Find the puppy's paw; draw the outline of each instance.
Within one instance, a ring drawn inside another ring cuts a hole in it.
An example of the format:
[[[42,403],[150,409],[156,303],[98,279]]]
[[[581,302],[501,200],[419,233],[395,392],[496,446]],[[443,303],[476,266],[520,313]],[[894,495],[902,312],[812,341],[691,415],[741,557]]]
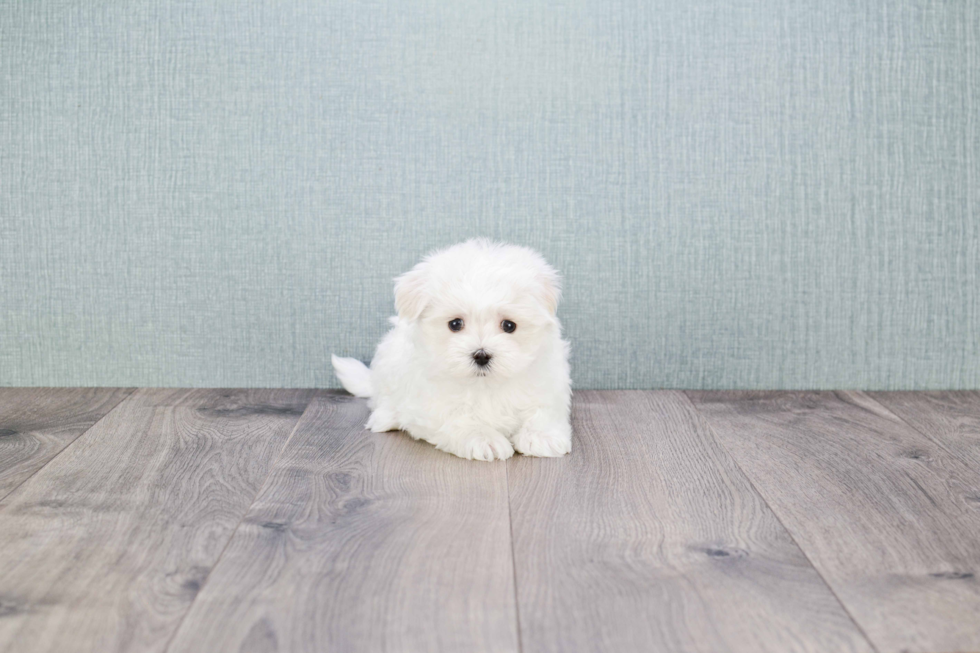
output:
[[[457,436],[439,444],[438,448],[465,459],[484,461],[503,460],[511,457],[514,452],[514,448],[510,441],[503,435],[491,429],[486,429]]]
[[[559,457],[568,453],[571,449],[571,430],[567,424],[551,425],[542,428],[527,422],[513,438],[514,448],[520,453],[527,456],[550,457]]]
[[[365,426],[365,427],[373,432],[378,433],[399,430],[400,426],[397,421],[393,412],[385,408],[378,408],[372,412]]]

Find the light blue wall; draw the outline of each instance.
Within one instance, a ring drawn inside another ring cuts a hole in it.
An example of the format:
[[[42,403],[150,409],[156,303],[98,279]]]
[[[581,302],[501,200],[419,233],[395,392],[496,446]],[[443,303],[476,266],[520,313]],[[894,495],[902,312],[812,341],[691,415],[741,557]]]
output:
[[[481,234],[538,247],[567,277],[563,317],[573,348],[577,387],[959,388],[980,386],[980,2],[746,0],[605,2],[469,1],[56,2],[52,0],[6,0],[0,8],[0,384],[333,386],[329,352],[369,357],[392,309],[390,279],[432,248]]]

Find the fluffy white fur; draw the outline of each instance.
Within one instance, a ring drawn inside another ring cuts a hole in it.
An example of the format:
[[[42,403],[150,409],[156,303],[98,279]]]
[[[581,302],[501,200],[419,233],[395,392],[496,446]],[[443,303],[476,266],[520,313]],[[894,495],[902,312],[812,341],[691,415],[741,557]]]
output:
[[[472,240],[434,253],[396,280],[395,299],[398,316],[390,318],[393,327],[378,346],[369,369],[356,359],[332,357],[335,373],[350,393],[368,398],[372,413],[365,427],[377,432],[401,429],[459,457],[485,461],[509,458],[515,451],[532,456],[560,456],[570,451],[572,434],[569,419],[571,391],[568,360],[569,344],[561,338],[561,326],[555,315],[560,296],[560,276],[539,254],[529,248]],[[491,356],[489,363],[481,367],[473,355],[480,350]],[[464,327],[455,333],[448,324],[459,317]],[[517,325],[511,334],[503,329],[505,319]]]

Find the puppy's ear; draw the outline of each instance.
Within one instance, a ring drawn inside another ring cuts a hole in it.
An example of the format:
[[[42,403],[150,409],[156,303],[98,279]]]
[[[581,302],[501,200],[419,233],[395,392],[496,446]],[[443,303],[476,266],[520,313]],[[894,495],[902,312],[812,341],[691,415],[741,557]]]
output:
[[[561,296],[561,278],[558,272],[553,268],[546,264],[542,264],[536,276],[538,299],[551,315],[555,315]]]
[[[396,309],[400,318],[411,321],[418,319],[428,302],[428,297],[426,288],[428,275],[425,263],[417,264],[412,270],[395,278],[395,301]]]

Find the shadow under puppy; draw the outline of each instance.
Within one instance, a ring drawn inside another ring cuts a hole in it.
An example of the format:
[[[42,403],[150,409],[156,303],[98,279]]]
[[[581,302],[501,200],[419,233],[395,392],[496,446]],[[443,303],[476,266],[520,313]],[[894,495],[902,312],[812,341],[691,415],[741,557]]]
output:
[[[333,367],[344,388],[356,396],[368,398],[372,413],[366,426],[376,433],[400,429],[458,457],[485,461],[510,458],[515,451],[532,456],[561,456],[571,450],[569,344],[563,340],[556,311],[560,296],[560,276],[538,253],[528,248],[479,240],[468,241],[433,253],[395,281],[395,302],[398,315],[390,319],[393,326],[378,346],[369,368],[355,359],[332,356]]]

